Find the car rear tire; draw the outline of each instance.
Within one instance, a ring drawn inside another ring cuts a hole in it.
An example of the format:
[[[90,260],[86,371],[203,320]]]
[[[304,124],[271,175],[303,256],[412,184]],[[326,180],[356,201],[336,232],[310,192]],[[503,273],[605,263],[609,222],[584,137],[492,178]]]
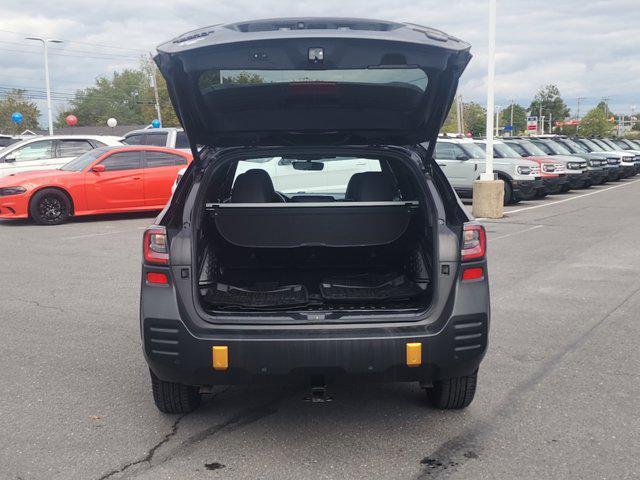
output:
[[[158,378],[154,373],[150,371],[152,386],[153,396],[156,407],[163,413],[174,414],[188,413],[193,411],[199,406],[201,399],[198,387],[186,385],[178,383],[164,381]]]
[[[56,225],[66,222],[71,213],[71,201],[67,195],[62,191],[54,188],[45,188],[35,193],[30,202],[29,209],[30,218],[36,223],[42,225]]]
[[[445,410],[466,408],[472,401],[475,394],[477,382],[477,371],[471,375],[460,377],[455,377],[434,382],[433,387],[427,388],[426,393],[428,399],[432,406],[436,408]]]

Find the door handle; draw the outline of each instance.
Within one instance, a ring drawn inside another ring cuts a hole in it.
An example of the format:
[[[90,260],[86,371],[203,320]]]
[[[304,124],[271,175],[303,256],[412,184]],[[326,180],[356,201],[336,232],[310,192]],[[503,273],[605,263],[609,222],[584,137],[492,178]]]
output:
[[[133,180],[139,180],[142,178],[140,177],[133,177]]]

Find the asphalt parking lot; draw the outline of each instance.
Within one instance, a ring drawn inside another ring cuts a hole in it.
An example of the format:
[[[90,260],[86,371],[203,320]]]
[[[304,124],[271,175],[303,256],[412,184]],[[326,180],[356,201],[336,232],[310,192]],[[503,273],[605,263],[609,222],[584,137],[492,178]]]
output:
[[[241,387],[218,388],[197,412],[183,416],[163,416],[153,405],[147,368],[140,348],[138,315],[141,233],[154,217],[136,215],[78,220],[58,227],[39,227],[26,222],[0,222],[0,278],[1,300],[0,371],[0,477],[11,479],[55,479],[326,478],[330,479],[363,478],[555,479],[560,478],[619,479],[640,477],[640,416],[636,405],[640,394],[640,321],[640,257],[636,243],[640,235],[640,178],[508,207],[504,220],[483,222],[488,228],[492,299],[492,327],[489,351],[480,371],[479,389],[473,404],[463,412],[442,412],[430,409],[417,385],[338,384],[331,388],[333,403],[313,404],[302,401],[305,390]]]

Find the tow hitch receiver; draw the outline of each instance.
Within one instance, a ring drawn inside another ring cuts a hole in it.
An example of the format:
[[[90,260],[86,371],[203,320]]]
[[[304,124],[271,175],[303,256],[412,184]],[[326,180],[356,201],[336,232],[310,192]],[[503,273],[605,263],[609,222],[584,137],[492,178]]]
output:
[[[333,400],[327,393],[326,387],[323,376],[313,376],[311,379],[311,385],[309,395],[304,398],[304,401],[315,403],[319,403],[330,402]]]

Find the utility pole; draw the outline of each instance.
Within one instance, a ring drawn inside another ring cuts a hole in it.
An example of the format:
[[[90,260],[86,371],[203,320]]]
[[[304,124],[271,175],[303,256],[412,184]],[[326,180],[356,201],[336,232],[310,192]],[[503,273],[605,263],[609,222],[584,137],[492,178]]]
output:
[[[576,125],[576,135],[578,131],[580,124],[580,102],[586,98],[584,97],[578,97],[577,100],[577,108],[576,119],[578,123]]]
[[[610,99],[610,97],[605,97],[601,100],[603,100],[605,109],[605,116],[607,119],[607,121],[609,117],[608,110],[608,102]]]
[[[541,130],[542,134],[544,133],[544,127],[542,113],[542,107],[541,100],[539,104],[539,109],[538,122],[541,127],[539,130]]]
[[[496,106],[496,111],[495,116],[496,114],[496,119],[495,136],[498,137],[499,135],[499,123],[500,125],[499,115],[501,111],[501,107],[500,106]]]
[[[515,130],[513,126],[514,116],[514,107],[515,99],[512,99],[511,102],[510,120],[510,124],[512,128],[512,132],[516,131]]]
[[[481,175],[479,180],[475,181],[473,185],[473,202],[472,213],[477,218],[502,218],[503,214],[504,190],[504,182],[496,178],[493,169],[493,152],[494,140],[493,136],[494,104],[495,53],[496,39],[496,0],[488,0],[489,12],[487,82],[486,129],[486,147],[485,170]]]
[[[159,122],[162,127],[162,122],[161,111],[159,101],[159,97],[156,79],[155,70],[155,65],[153,62],[153,58],[150,52],[150,57],[151,63],[150,61],[151,71],[151,84],[154,91],[155,101],[155,105],[157,116]]]
[[[549,134],[551,134],[553,130],[552,129],[552,115],[550,111],[549,116],[549,126],[548,130]]]
[[[541,116],[540,118],[540,122],[541,130],[540,135],[544,135],[544,119],[546,118],[545,116]]]
[[[464,134],[465,132],[464,113],[464,105],[462,95],[459,95],[460,103],[460,115],[461,133]]]
[[[53,39],[49,39],[38,37],[26,37],[25,40],[33,40],[42,42],[44,49],[44,62],[45,72],[46,94],[47,99],[48,121],[48,127],[49,135],[53,135],[53,129],[52,112],[51,101],[50,82],[48,62],[48,43],[62,43],[62,41]]]
[[[460,97],[458,94],[456,97],[456,108],[457,128],[457,132],[459,135],[462,134],[461,112],[461,106]]]

